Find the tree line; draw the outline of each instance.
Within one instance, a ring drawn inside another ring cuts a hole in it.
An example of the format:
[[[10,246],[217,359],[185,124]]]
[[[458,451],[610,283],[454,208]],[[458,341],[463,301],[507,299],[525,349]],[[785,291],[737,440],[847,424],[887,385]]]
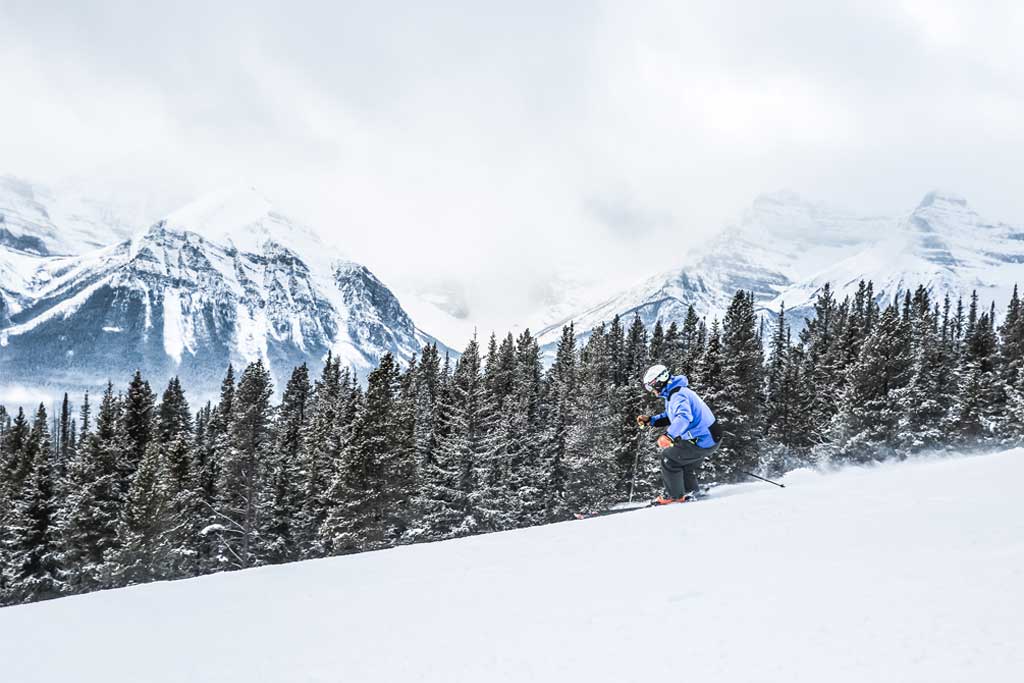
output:
[[[661,410],[639,385],[645,367],[659,361],[688,376],[727,430],[721,450],[703,466],[704,482],[735,482],[743,470],[774,474],[808,464],[860,463],[944,448],[1001,447],[1024,437],[1024,318],[1016,289],[998,328],[994,308],[981,312],[978,300],[934,302],[923,286],[881,309],[870,283],[862,283],[856,294],[839,302],[826,285],[796,339],[785,309],[770,324],[759,318],[752,293],[737,292],[722,320],[704,321],[691,307],[683,321],[659,321],[650,334],[638,316],[597,326],[583,344],[567,324],[546,371],[537,340],[528,332],[491,339],[483,351],[474,338],[455,362],[431,345],[405,367],[386,354],[362,386],[338,358],[330,357],[316,379],[305,364],[294,369],[276,406],[270,372],[261,360],[250,364],[237,376],[229,366],[218,399],[193,411],[177,377],[158,395],[139,371],[121,392],[110,383],[99,398],[86,394],[75,411],[66,396],[52,423],[43,404],[33,414],[0,412],[0,604],[15,604],[127,585],[376,549],[559,521],[624,500],[654,497],[661,489],[655,434],[637,429],[634,416]]]

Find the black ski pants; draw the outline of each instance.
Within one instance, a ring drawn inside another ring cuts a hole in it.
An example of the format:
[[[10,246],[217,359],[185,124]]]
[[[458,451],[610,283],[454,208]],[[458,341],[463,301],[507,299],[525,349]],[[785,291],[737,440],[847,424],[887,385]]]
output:
[[[690,441],[678,441],[672,446],[662,451],[662,475],[665,488],[670,498],[679,498],[686,493],[698,490],[698,480],[697,473],[704,460],[718,450],[718,444],[708,448],[702,448]]]

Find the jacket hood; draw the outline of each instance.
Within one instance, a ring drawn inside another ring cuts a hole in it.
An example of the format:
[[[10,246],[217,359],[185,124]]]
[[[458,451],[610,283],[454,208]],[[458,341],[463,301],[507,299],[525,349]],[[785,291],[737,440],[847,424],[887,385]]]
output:
[[[667,399],[673,392],[679,389],[688,387],[688,378],[684,375],[679,375],[675,376],[672,376],[661,393],[660,396]]]

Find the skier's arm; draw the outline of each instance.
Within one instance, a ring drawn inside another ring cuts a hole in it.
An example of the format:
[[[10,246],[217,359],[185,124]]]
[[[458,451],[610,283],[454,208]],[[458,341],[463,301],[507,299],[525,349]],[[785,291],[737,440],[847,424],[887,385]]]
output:
[[[667,412],[663,412],[663,413],[656,415],[650,417],[650,426],[658,428],[666,426],[670,424],[670,420]]]
[[[668,417],[670,424],[666,432],[672,439],[681,438],[686,439],[690,439],[689,427],[693,417],[689,401],[682,395],[681,391],[672,396],[669,406]]]

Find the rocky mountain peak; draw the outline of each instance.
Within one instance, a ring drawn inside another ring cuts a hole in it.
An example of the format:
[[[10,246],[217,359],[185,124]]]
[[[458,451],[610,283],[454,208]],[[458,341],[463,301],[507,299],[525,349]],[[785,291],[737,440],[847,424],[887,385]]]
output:
[[[961,195],[947,190],[935,189],[926,194],[918,205],[917,209],[919,210],[931,207],[940,207],[944,206],[955,207],[968,208],[967,200]]]
[[[557,322],[542,329],[541,340],[549,352],[559,336],[561,325],[575,320],[577,333],[585,337],[596,324],[618,315],[640,314],[644,323],[680,321],[690,305],[709,319],[721,315],[737,288],[753,292],[766,316],[776,315],[783,301],[791,320],[799,327],[799,320],[810,311],[817,292],[828,282],[840,298],[855,291],[860,280],[873,280],[879,302],[892,300],[908,289],[924,284],[938,296],[967,297],[976,289],[991,301],[1006,302],[1015,282],[1024,281],[1024,229],[984,221],[960,194],[938,190],[927,193],[915,208],[902,216],[878,216],[840,209],[784,191],[759,196],[741,218],[708,243],[707,251],[695,262],[654,277],[604,301],[563,314]]]
[[[262,194],[248,186],[210,194],[137,232],[115,246],[63,258],[24,254],[0,244],[0,336],[5,350],[0,356],[0,375],[22,384],[75,390],[97,386],[138,367],[156,380],[176,374],[202,391],[214,391],[227,363],[243,364],[261,358],[268,364],[280,390],[292,367],[306,362],[315,370],[331,352],[342,359],[360,375],[365,375],[386,352],[407,361],[435,340],[418,328],[391,291],[366,267],[342,257],[311,230],[284,217]]]

